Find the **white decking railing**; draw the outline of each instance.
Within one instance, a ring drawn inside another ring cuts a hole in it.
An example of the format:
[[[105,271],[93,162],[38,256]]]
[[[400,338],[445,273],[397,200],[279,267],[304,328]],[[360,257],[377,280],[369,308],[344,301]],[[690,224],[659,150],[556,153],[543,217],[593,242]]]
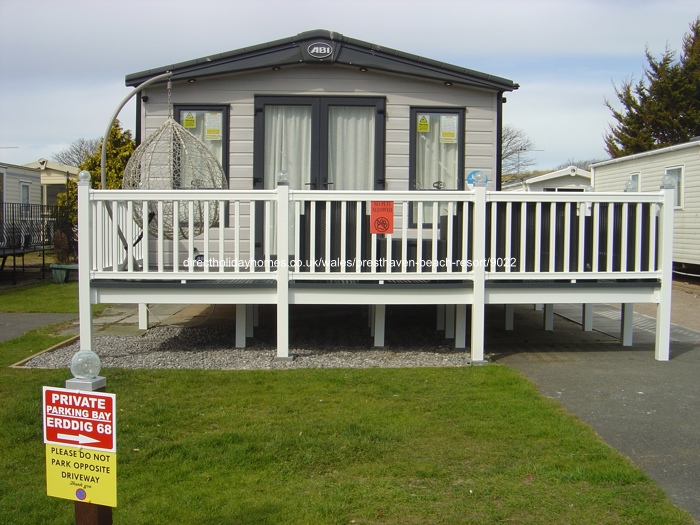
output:
[[[291,191],[285,186],[265,191],[102,191],[79,185],[79,235],[81,279],[81,312],[103,298],[94,291],[110,284],[138,281],[142,288],[128,296],[133,302],[146,303],[158,300],[157,284],[174,283],[184,286],[177,296],[170,292],[159,299],[185,302],[189,292],[193,302],[224,301],[255,305],[256,292],[249,285],[257,282],[264,300],[278,304],[278,355],[287,356],[288,304],[364,302],[381,308],[393,302],[425,302],[457,305],[457,345],[462,344],[466,329],[466,305],[472,305],[471,358],[483,360],[483,308],[486,303],[511,304],[515,302],[581,302],[618,297],[617,302],[645,301],[660,304],[656,358],[668,359],[668,327],[669,323],[673,204],[669,193],[494,193],[479,187],[469,192],[443,191],[408,192]],[[370,234],[371,202],[390,202],[393,207],[393,233]],[[223,296],[191,286],[206,282],[224,287],[243,286],[245,291]],[[619,292],[621,282],[628,282],[627,292]],[[201,235],[181,234],[201,229]],[[305,282],[303,290],[294,287]]]

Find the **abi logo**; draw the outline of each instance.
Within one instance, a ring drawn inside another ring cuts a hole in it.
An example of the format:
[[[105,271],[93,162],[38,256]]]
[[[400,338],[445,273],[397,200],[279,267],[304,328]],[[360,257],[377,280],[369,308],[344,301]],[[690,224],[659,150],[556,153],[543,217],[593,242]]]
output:
[[[311,44],[307,47],[307,51],[310,56],[314,58],[320,59],[328,57],[333,54],[333,49],[331,45],[327,43],[323,42],[316,42]]]

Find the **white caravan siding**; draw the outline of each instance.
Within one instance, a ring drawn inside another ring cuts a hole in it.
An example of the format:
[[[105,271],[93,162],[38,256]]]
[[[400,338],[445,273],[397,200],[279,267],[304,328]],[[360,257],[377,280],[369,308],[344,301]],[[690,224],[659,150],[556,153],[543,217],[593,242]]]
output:
[[[700,265],[700,182],[700,142],[693,142],[646,153],[625,157],[602,163],[593,166],[595,191],[623,191],[626,183],[632,174],[639,174],[640,191],[658,191],[667,168],[681,167],[683,176],[682,203],[681,207],[676,209],[674,215],[674,262]]]
[[[184,81],[173,82],[172,99],[174,104],[228,105],[230,109],[229,150],[229,176],[231,189],[252,189],[253,179],[254,96],[259,95],[282,96],[373,96],[386,98],[386,147],[385,152],[386,190],[408,190],[409,170],[409,134],[410,107],[465,108],[465,169],[467,173],[477,169],[484,171],[490,180],[494,180],[496,169],[496,131],[497,93],[457,86],[446,86],[440,82],[395,75],[360,71],[356,69],[336,65],[322,66],[299,65],[275,71],[269,70],[199,80],[191,84]],[[161,125],[168,114],[166,89],[160,86],[147,89],[149,100],[142,106],[143,140]]]
[[[41,178],[38,170],[12,165],[0,165],[0,171],[3,175],[2,180],[2,199],[4,203],[21,203],[20,187],[23,185],[29,186],[29,190],[30,204],[42,204],[42,198]]]

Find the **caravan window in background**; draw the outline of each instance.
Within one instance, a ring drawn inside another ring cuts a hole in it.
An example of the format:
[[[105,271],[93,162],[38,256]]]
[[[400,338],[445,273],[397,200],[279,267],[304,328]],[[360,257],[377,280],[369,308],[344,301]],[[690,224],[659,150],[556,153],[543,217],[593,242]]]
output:
[[[681,166],[674,167],[666,168],[665,174],[673,177],[675,189],[674,190],[674,208],[683,208],[683,167]]]

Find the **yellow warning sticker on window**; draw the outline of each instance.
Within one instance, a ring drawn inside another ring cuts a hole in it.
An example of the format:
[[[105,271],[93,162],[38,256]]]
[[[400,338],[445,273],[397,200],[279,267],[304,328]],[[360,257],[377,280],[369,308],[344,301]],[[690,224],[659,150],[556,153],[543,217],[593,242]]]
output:
[[[418,117],[417,128],[417,132],[422,133],[430,133],[430,122],[429,115],[423,114],[419,114]]]
[[[188,128],[196,128],[196,116],[191,112],[189,112],[185,114],[185,115],[182,122],[183,127]]]

